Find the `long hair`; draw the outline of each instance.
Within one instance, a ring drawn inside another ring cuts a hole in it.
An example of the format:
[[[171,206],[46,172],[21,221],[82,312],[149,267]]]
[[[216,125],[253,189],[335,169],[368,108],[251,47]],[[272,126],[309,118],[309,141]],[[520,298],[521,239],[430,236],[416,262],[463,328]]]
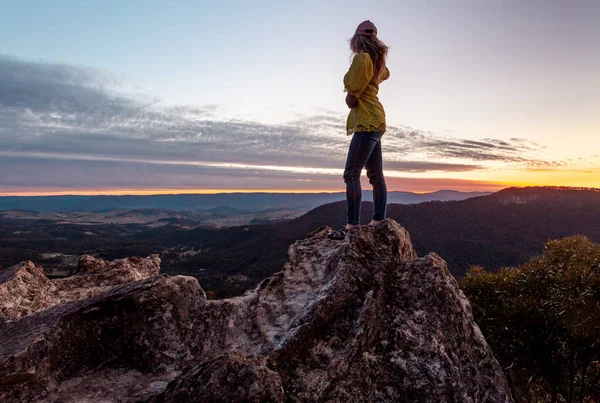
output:
[[[386,59],[388,48],[382,41],[375,37],[363,35],[354,35],[350,40],[350,49],[356,54],[365,52],[369,54],[373,62],[374,68],[373,77],[378,83],[380,80],[381,73],[386,63]]]

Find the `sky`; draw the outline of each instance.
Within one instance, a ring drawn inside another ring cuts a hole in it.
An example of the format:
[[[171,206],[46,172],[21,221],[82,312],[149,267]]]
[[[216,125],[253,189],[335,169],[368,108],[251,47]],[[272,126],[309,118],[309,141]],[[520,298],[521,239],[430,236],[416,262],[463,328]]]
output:
[[[387,189],[421,192],[449,189],[467,191],[496,190],[509,186],[542,185],[600,187],[600,4],[597,0],[377,1],[162,1],[146,0],[62,1],[0,0],[0,195],[68,194],[205,193],[241,191],[344,191],[342,173],[350,138],[345,133],[346,109],[342,81],[352,58],[348,43],[358,23],[368,18],[376,24],[379,38],[390,47],[387,64],[392,76],[380,86],[380,99],[386,110],[388,129],[382,140]]]

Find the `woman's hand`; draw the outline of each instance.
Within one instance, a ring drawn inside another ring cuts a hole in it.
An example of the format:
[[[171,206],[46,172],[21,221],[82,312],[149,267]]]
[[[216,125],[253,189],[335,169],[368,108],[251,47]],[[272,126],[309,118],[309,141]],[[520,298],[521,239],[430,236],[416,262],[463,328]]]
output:
[[[345,100],[345,101],[347,105],[350,109],[354,108],[358,106],[358,98],[352,95],[348,94],[347,93]]]

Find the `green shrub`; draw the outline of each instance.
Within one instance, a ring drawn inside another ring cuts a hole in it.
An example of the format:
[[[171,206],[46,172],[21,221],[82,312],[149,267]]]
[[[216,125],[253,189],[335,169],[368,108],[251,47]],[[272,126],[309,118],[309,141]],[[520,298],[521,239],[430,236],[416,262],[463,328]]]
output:
[[[545,243],[543,254],[532,259],[519,268],[505,268],[495,273],[489,273],[478,267],[473,267],[461,281],[461,288],[472,303],[474,316],[488,342],[505,371],[517,400],[536,402],[542,401],[561,402],[600,402],[600,245],[593,243],[583,236],[574,236],[558,240],[553,240]]]

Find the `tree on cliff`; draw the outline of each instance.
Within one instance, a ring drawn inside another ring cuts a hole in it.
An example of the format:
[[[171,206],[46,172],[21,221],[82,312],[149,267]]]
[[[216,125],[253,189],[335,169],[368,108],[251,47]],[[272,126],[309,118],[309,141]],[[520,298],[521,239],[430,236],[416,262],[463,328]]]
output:
[[[478,267],[473,267],[461,281],[461,287],[472,303],[475,319],[507,374],[516,398],[523,401],[581,402],[596,401],[600,398],[600,245],[593,243],[583,236],[575,236],[557,240],[549,241],[545,244],[543,254],[533,258],[519,268],[504,268],[496,273],[489,273]]]

